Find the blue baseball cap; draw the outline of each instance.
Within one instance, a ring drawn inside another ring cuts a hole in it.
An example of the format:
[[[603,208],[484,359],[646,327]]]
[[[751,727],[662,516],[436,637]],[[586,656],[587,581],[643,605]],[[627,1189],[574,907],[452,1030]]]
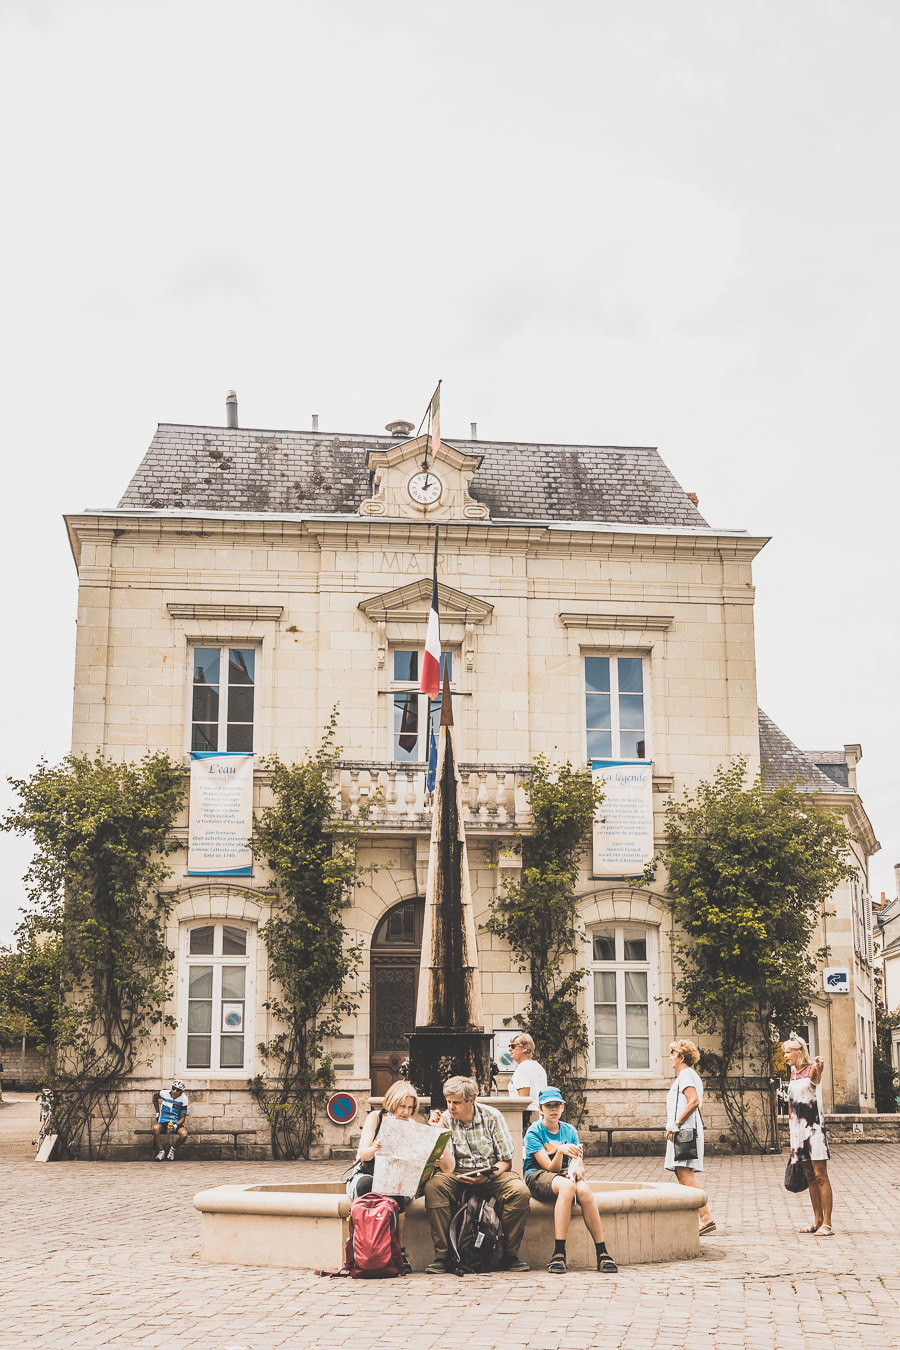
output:
[[[548,1087],[540,1092],[538,1099],[539,1105],[557,1102],[564,1104],[564,1099],[558,1088],[554,1087]]]

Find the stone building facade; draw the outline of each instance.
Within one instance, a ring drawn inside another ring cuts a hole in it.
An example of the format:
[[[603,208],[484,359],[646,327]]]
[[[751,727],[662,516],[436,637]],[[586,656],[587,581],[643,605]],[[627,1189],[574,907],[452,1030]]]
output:
[[[709,526],[654,450],[468,441],[445,443],[422,492],[423,439],[162,425],[118,506],[66,518],[79,580],[73,751],[124,759],[161,749],[189,763],[191,748],[248,750],[288,761],[317,746],[334,706],[342,755],[335,788],[345,820],[379,792],[363,861],[381,861],[347,913],[347,928],[365,949],[359,1009],[332,1047],[340,1084],[364,1102],[396,1076],[412,1023],[430,822],[424,778],[430,708],[416,689],[431,589],[434,525],[438,523],[442,648],[449,654],[459,750],[468,801],[467,828],[476,923],[517,860],[509,848],[515,828],[528,825],[524,782],[535,754],[585,763],[591,756],[652,759],[656,834],[668,795],[694,786],[737,754],[760,763],[760,735],[782,735],[758,714],[755,681],[753,559],[767,540]],[[270,985],[260,928],[268,913],[267,874],[258,864],[249,878],[187,876],[186,852],[173,854],[171,930],[177,1030],[149,1047],[150,1064],[121,1104],[115,1146],[125,1150],[148,1121],[151,1087],[176,1073],[188,1082],[195,1122],[210,1131],[247,1130],[241,1141],[264,1153],[269,1135],[245,1085],[261,1067],[255,1047],[272,1032],[264,1008]],[[587,935],[585,1009],[592,1035],[588,1122],[620,1121],[659,1130],[668,1080],[667,1042],[685,1031],[666,1002],[672,990],[671,922],[658,889],[632,890],[625,878],[595,877],[586,854],[578,892]],[[804,758],[805,769],[863,829],[857,891],[838,896],[828,934],[853,968],[853,1015],[824,996],[814,1040],[835,1063],[825,1094],[838,1109],[871,1109],[871,945],[865,858],[876,846],[857,795]],[[524,980],[500,939],[479,934],[483,1006],[499,1050],[525,1000]],[[221,1004],[241,999],[246,1014],[240,1046],[217,1033]],[[348,1130],[325,1123],[324,1149],[347,1142]],[[265,773],[258,771],[253,792],[256,808],[266,799]]]

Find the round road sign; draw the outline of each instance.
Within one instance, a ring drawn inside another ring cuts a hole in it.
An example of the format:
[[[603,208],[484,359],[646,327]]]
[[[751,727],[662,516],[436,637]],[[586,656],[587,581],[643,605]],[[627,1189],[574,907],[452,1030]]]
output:
[[[358,1111],[358,1105],[354,1096],[347,1092],[338,1092],[333,1094],[328,1101],[326,1109],[329,1117],[336,1125],[347,1125],[354,1120]]]

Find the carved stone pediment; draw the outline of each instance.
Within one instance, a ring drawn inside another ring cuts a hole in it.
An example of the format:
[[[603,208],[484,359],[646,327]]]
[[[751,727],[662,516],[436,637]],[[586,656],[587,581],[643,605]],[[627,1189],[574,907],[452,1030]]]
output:
[[[433,585],[432,578],[422,578],[405,586],[373,596],[359,603],[358,607],[376,627],[376,664],[379,669],[385,668],[389,643],[408,641],[420,646],[424,643]],[[476,626],[486,621],[494,611],[492,604],[439,582],[438,586],[442,643],[459,644],[464,669],[470,670],[474,664]]]
[[[360,515],[372,517],[407,518],[431,522],[490,518],[488,507],[470,497],[469,489],[472,479],[482,460],[481,455],[460,451],[443,441],[436,459],[432,460],[430,438],[423,435],[388,448],[370,451],[367,464],[374,477],[374,494],[362,502],[359,508]],[[426,449],[428,453],[428,479],[422,492]],[[424,495],[434,500],[422,500]]]
[[[426,623],[430,608],[433,583],[431,578],[422,578],[407,585],[372,597],[359,603],[358,607],[372,622],[381,623],[392,621]],[[475,624],[484,622],[494,612],[492,604],[439,582],[438,587],[441,620],[442,626],[448,623]]]

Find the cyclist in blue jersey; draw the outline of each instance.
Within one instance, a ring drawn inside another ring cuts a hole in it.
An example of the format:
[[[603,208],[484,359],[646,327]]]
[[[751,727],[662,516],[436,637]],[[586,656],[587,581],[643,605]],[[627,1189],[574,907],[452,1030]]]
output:
[[[158,1116],[152,1127],[154,1138],[155,1161],[167,1160],[174,1161],[176,1156],[176,1141],[183,1147],[188,1138],[185,1122],[188,1111],[188,1100],[185,1090],[185,1085],[180,1079],[174,1079],[170,1090],[160,1090],[153,1093],[153,1104]],[[167,1149],[165,1141],[167,1137],[172,1140]]]

